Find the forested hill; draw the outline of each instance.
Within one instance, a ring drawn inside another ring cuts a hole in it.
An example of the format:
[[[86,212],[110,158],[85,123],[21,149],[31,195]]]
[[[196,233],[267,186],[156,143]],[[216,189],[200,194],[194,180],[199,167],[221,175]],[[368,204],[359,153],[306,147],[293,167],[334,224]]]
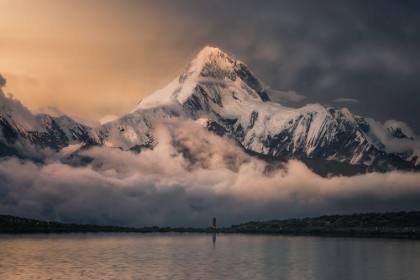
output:
[[[232,229],[243,232],[253,231],[274,232],[280,231],[283,232],[302,232],[309,231],[311,232],[318,231],[322,233],[347,232],[351,231],[358,232],[420,232],[420,211],[416,211],[406,212],[369,213],[346,215],[335,215],[323,216],[312,218],[293,219],[262,221],[253,221],[242,224],[231,226]]]
[[[209,233],[238,233],[304,235],[352,236],[358,236],[416,238],[420,239],[420,211],[406,212],[367,213],[363,214],[322,216],[313,218],[291,219],[264,221],[253,221],[237,225],[215,229],[210,227],[204,228],[178,227],[180,228],[160,227],[155,226],[142,228],[75,224],[70,224],[55,222],[49,222],[4,215],[0,215],[0,233],[59,233],[82,232],[135,232],[139,233],[160,232],[186,232]]]

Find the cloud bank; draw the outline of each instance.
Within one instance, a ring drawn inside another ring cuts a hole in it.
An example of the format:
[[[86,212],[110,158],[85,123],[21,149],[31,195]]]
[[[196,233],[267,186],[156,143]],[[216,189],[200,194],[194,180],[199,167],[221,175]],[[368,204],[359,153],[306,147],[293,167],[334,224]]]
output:
[[[268,168],[267,163],[249,156],[231,139],[218,137],[207,131],[200,125],[192,121],[171,120],[157,126],[155,135],[159,144],[152,150],[147,150],[137,154],[106,147],[89,149],[80,155],[94,159],[88,165],[68,164],[66,159],[47,161],[44,165],[12,158],[2,160],[0,166],[0,213],[55,221],[106,224],[130,226],[210,226],[212,217],[216,216],[221,226],[253,220],[313,216],[325,214],[403,210],[420,210],[420,174],[395,172],[384,174],[369,174],[348,178],[344,177],[322,178],[312,172],[303,164],[297,161],[291,161],[281,169]]]

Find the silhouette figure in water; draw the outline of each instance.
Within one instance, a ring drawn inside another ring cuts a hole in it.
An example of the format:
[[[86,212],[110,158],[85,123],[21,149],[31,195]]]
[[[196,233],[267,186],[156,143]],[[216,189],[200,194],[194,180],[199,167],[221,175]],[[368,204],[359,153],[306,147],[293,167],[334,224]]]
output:
[[[216,217],[213,217],[213,228],[216,228]]]

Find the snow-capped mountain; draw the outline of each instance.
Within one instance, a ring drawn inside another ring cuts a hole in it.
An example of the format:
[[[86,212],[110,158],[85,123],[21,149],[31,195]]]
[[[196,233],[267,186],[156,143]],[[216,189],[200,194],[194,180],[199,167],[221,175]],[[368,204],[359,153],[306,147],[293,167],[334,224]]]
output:
[[[78,123],[66,115],[64,115],[57,117],[52,117],[46,114],[37,114],[36,117],[37,124],[47,132],[50,136],[63,142],[67,144],[75,144],[87,141],[95,135],[94,131],[93,129]]]
[[[154,135],[156,125],[163,120],[173,118],[184,118],[193,119],[221,135],[225,134],[233,138],[249,151],[267,156],[283,158],[318,159],[377,167],[387,170],[398,168],[408,169],[420,164],[420,142],[409,128],[401,122],[391,121],[382,125],[373,120],[354,115],[346,109],[337,110],[316,104],[311,104],[297,109],[285,107],[271,101],[261,82],[244,63],[233,59],[217,48],[206,47],[195,57],[180,76],[175,79],[164,88],[143,99],[132,112],[107,123],[97,128],[90,128],[77,123],[65,116],[56,118],[46,115],[38,115],[29,121],[20,121],[18,116],[8,117],[5,109],[0,114],[0,123],[3,128],[3,133],[8,139],[14,133],[30,140],[36,144],[46,145],[49,140],[57,150],[72,144],[88,143],[136,151],[157,145]]]
[[[126,149],[138,144],[153,143],[153,122],[160,118],[185,117],[200,121],[205,120],[220,125],[232,137],[241,143],[246,149],[268,155],[290,158],[317,158],[357,164],[374,165],[390,168],[395,165],[404,164],[406,160],[418,166],[420,162],[414,149],[404,157],[386,149],[386,143],[382,143],[377,131],[371,128],[370,120],[353,114],[346,109],[336,110],[332,108],[326,108],[318,104],[311,104],[298,109],[284,107],[279,104],[271,102],[261,83],[244,63],[233,59],[217,48],[205,47],[187,67],[182,74],[164,88],[142,100],[131,113],[102,127],[103,142],[108,145],[122,147]],[[404,135],[396,125],[387,124],[389,126],[381,128],[381,132],[398,141]]]
[[[1,132],[0,139],[0,156],[16,156],[23,157],[28,154],[24,147],[32,144],[39,148],[49,148],[53,150],[58,151],[72,144],[79,144],[95,137],[96,133],[94,129],[83,125],[76,122],[69,117],[65,115],[57,117],[52,117],[46,114],[33,114],[30,110],[23,106],[18,102],[13,100],[7,104],[3,104],[0,108],[0,128]]]

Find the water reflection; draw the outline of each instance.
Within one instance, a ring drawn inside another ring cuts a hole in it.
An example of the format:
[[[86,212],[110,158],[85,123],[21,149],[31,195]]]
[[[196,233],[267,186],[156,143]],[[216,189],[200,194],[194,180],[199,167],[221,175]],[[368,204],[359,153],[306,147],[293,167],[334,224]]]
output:
[[[209,244],[209,235],[205,234],[67,234],[65,235],[22,235],[12,236],[0,235],[0,279],[169,279],[224,279],[334,279],[418,279],[420,266],[414,265],[420,261],[420,242],[414,241],[375,239],[303,237],[236,235],[212,234],[212,248]],[[218,242],[216,251],[216,238]]]
[[[212,239],[213,247],[214,249],[216,246],[216,233],[213,233]]]

